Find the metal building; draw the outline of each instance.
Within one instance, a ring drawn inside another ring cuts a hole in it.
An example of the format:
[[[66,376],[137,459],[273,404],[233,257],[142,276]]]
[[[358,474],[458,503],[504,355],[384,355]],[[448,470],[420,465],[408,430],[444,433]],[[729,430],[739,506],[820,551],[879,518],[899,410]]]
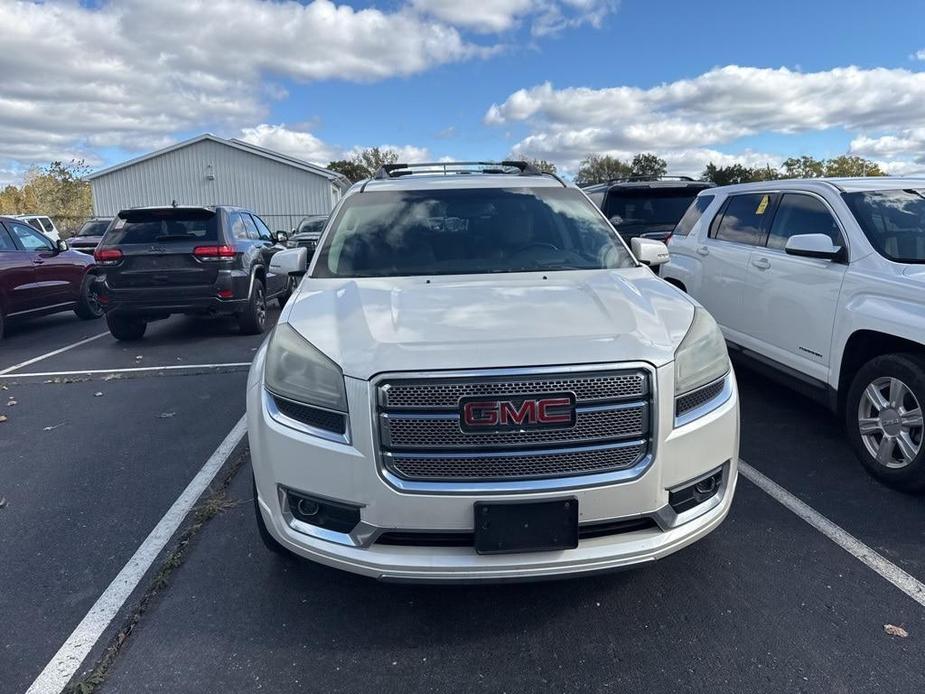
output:
[[[304,216],[328,214],[350,184],[346,178],[325,168],[235,139],[227,140],[208,133],[96,172],[86,177],[91,184],[93,212],[95,216],[112,216],[125,208],[158,205],[232,205],[248,208],[260,215],[273,230],[292,230]]]

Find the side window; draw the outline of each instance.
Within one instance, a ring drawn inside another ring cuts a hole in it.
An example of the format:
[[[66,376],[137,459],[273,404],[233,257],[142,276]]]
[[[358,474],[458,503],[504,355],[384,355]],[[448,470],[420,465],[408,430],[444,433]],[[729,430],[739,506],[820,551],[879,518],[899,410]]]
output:
[[[696,198],[688,208],[674,230],[672,235],[681,236],[685,236],[689,235],[694,226],[709,206],[713,201],[715,196],[711,195],[701,195]]]
[[[51,220],[47,217],[39,217],[38,221],[43,229],[47,233],[52,233],[54,230],[54,226]]]
[[[763,245],[765,233],[765,220],[773,211],[774,195],[763,193],[738,195],[730,198],[720,221],[711,230],[711,236],[719,240],[755,246]]]
[[[248,240],[248,230],[242,214],[238,213],[232,213],[230,216],[230,225],[232,233],[235,239],[240,240]]]
[[[16,251],[18,250],[8,232],[0,224],[0,252],[11,251]]]
[[[241,214],[246,228],[247,238],[251,240],[259,240],[259,234],[255,223],[250,215],[246,213]]]
[[[767,243],[767,248],[783,250],[791,236],[806,234],[826,234],[835,246],[843,246],[840,230],[828,208],[822,201],[809,195],[788,193],[783,195],[771,227]]]
[[[260,239],[273,241],[273,236],[270,230],[260,217],[254,215],[250,215],[255,223]]]
[[[605,195],[606,191],[597,191],[593,192],[588,192],[587,195],[591,200],[598,208],[602,208]]]
[[[12,224],[10,228],[14,236],[25,250],[36,251],[49,250],[53,250],[53,246],[51,241],[41,233],[30,227],[23,224]]]

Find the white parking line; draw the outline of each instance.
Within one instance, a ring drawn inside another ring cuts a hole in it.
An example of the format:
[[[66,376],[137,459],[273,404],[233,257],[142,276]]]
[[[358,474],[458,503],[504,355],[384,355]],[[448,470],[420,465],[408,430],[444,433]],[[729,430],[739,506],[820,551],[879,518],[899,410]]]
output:
[[[155,560],[246,433],[246,418],[242,417],[140,546],[29,688],[27,694],[59,694],[77,671],[81,664],[125,602],[130,596]]]
[[[252,362],[235,362],[231,363],[196,364],[141,367],[134,367],[107,369],[83,370],[47,372],[14,373],[10,374],[0,373],[0,378],[11,379],[33,377],[50,377],[80,375],[115,374],[122,373],[161,371],[188,370],[195,369],[204,370],[234,367],[249,367]]]
[[[857,539],[842,528],[819,513],[788,491],[745,462],[740,460],[739,469],[743,476],[791,511],[921,605],[925,606],[925,584],[909,574]]]
[[[103,337],[111,334],[107,331],[66,346],[53,351],[0,370],[0,376],[49,358]]]

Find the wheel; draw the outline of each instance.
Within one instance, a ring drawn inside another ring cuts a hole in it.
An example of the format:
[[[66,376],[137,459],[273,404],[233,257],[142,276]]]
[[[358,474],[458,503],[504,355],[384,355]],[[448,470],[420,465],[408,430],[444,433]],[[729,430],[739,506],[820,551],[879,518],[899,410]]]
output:
[[[253,498],[254,508],[259,535],[265,547],[270,551],[278,555],[287,557],[292,556],[291,552],[282,545],[272,536],[267,528],[259,505],[256,485],[252,478]]]
[[[146,332],[147,322],[141,319],[109,314],[107,317],[107,324],[111,333],[117,340],[124,341],[133,341],[141,339]]]
[[[280,307],[282,309],[291,297],[294,291],[295,287],[295,283],[294,278],[290,277],[289,276],[287,286],[283,293],[278,296],[277,300]]]
[[[238,315],[238,321],[241,332],[247,335],[254,335],[264,333],[266,324],[267,305],[265,293],[265,288],[262,280],[255,280],[253,286],[246,308]]]
[[[97,293],[94,286],[96,280],[95,276],[89,275],[84,279],[81,289],[81,294],[74,312],[81,320],[90,320],[100,318],[103,314],[103,309],[98,300]]]
[[[925,490],[925,451],[922,406],[925,401],[925,359],[914,354],[891,354],[874,358],[859,370],[850,388],[846,408],[846,423],[850,440],[856,454],[869,473],[885,484],[903,491],[914,492]]]

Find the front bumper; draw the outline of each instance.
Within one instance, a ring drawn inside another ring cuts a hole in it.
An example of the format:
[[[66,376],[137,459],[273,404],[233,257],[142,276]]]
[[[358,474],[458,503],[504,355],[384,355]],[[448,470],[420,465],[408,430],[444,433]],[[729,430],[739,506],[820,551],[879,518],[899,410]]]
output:
[[[443,493],[399,490],[390,484],[377,462],[369,382],[346,378],[352,440],[350,444],[327,441],[285,426],[269,416],[262,379],[263,349],[252,366],[247,396],[249,440],[259,507],[270,535],[296,554],[333,567],[384,580],[403,581],[454,582],[525,580],[592,573],[651,562],[674,552],[707,535],[721,523],[730,509],[736,484],[739,437],[738,395],[731,372],[729,399],[709,413],[683,426],[674,427],[673,364],[656,370],[656,421],[653,460],[642,475],[632,480],[594,486],[499,493]],[[480,555],[468,546],[409,546],[377,543],[385,532],[472,532],[474,503],[478,501],[539,500],[577,497],[581,526],[618,519],[649,518],[656,521],[646,528],[581,540],[576,549],[518,554]],[[360,507],[361,523],[349,534],[336,533],[299,522],[285,509],[286,490],[296,490],[319,498]],[[720,468],[724,480],[715,496],[678,516],[669,505],[669,492]]]

